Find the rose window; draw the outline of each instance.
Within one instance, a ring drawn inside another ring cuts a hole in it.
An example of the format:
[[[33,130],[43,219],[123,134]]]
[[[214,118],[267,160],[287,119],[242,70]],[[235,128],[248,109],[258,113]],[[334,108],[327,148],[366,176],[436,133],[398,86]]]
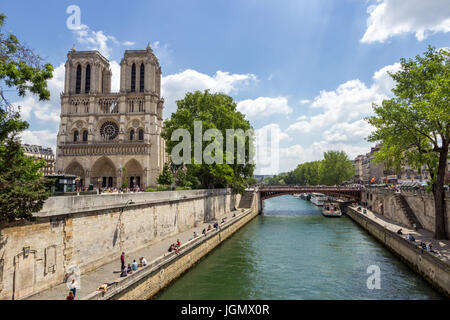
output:
[[[113,122],[109,121],[107,121],[101,126],[100,130],[100,134],[103,139],[108,140],[112,140],[116,138],[118,134],[119,130],[117,124]]]

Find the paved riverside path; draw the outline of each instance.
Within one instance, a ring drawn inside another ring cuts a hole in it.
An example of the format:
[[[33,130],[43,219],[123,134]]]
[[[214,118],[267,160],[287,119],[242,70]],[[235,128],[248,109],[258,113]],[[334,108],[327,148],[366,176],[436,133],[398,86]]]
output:
[[[413,228],[409,228],[404,226],[389,219],[366,208],[366,214],[363,213],[363,210],[357,211],[371,220],[381,225],[387,229],[395,233],[401,228],[403,235],[400,236],[406,239],[407,235],[410,234],[414,236],[415,240],[413,243],[420,249],[420,242],[428,243],[432,243],[432,249],[438,252],[438,254],[433,253],[429,253],[438,258],[442,261],[450,265],[450,240],[437,240],[433,238],[433,233],[427,230],[423,229],[414,230]],[[352,206],[353,210],[357,210],[358,206]]]
[[[193,236],[195,230],[199,236],[203,236],[201,231],[209,225],[213,226],[214,222],[220,223],[225,216],[227,222],[231,221],[234,212],[237,219],[243,212],[239,210],[235,210],[226,214],[215,220],[208,222],[175,235],[166,238],[139,250],[129,253],[125,252],[125,260],[126,266],[136,260],[139,264],[139,257],[146,257],[148,265],[154,260],[168,252],[168,249],[172,243],[176,243],[176,239],[180,239],[182,245],[188,242],[189,238]],[[85,274],[82,274],[79,281],[80,287],[76,293],[76,300],[79,300],[95,291],[101,284],[115,282],[120,276],[120,252],[115,260]],[[30,297],[26,300],[66,300],[69,290],[65,282]]]

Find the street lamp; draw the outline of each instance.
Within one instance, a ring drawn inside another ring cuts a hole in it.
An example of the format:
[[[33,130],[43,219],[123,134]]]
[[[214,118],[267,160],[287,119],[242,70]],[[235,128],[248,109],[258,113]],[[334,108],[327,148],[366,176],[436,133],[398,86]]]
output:
[[[135,203],[133,200],[129,199],[126,203],[124,207],[122,207],[121,211],[123,214],[124,209],[129,205],[131,205]]]

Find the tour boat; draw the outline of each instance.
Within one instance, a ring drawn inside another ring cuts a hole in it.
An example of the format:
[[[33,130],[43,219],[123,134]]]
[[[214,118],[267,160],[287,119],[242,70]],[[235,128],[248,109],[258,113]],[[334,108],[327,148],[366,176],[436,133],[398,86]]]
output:
[[[324,202],[328,200],[328,196],[324,195],[326,194],[318,193],[312,193],[311,196],[310,201],[317,206],[323,206]]]
[[[301,195],[299,194],[293,194],[293,197],[298,198],[300,198]]]
[[[311,197],[311,195],[307,193],[302,193],[300,197],[301,197],[301,199],[309,201]]]
[[[335,202],[327,201],[323,204],[322,214],[323,216],[330,217],[339,217],[343,214],[342,213],[340,209],[339,203]]]

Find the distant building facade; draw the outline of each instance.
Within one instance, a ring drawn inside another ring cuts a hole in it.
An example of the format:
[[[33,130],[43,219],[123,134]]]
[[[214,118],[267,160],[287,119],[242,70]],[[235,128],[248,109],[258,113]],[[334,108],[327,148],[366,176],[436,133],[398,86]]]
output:
[[[43,175],[50,175],[55,173],[55,157],[52,148],[48,147],[48,148],[41,147],[43,146],[35,145],[23,144],[22,146],[24,150],[24,154],[27,156],[34,158],[35,160],[39,160],[42,159],[46,161],[46,166],[40,170],[45,174]]]
[[[126,50],[120,64],[120,93],[111,93],[111,73],[109,61],[97,51],[77,51],[73,48],[68,54],[65,66],[65,84],[64,91],[61,95],[61,120],[57,139],[56,164],[57,173],[75,174],[79,179],[79,185],[86,188],[90,183],[97,187],[140,187],[155,186],[158,177],[167,159],[164,140],[161,136],[164,100],[161,96],[161,69],[157,58],[149,46],[144,50]]]
[[[401,170],[397,173],[392,169],[387,168],[384,163],[376,163],[373,161],[375,152],[379,151],[381,144],[379,144],[371,148],[371,151],[364,155],[359,155],[352,161],[355,168],[355,172],[354,181],[366,184],[369,183],[379,183],[402,182],[414,181],[421,182],[426,182],[430,180],[429,172],[426,165],[422,166],[420,172],[416,169],[412,167],[407,163],[402,166]],[[446,175],[446,183],[450,183],[450,168],[447,164]]]

